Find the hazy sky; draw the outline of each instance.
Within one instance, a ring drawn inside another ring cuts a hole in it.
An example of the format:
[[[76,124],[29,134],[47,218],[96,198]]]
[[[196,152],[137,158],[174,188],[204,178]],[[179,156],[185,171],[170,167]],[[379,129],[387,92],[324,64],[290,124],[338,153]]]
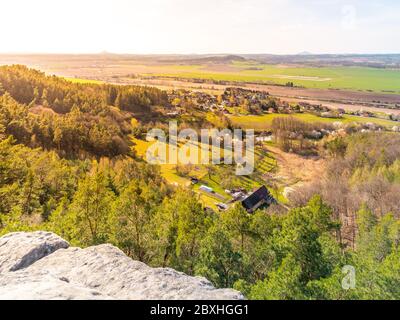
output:
[[[2,0],[0,6],[0,52],[45,52],[88,53],[104,51],[120,53],[296,53],[304,51],[316,53],[400,53],[400,0],[394,0],[212,0],[38,0]]]

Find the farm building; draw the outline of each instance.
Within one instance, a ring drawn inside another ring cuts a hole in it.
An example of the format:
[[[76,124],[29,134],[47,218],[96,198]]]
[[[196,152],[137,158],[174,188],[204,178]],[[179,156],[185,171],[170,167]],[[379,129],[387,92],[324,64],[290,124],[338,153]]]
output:
[[[272,196],[268,189],[264,186],[262,186],[257,190],[246,198],[241,202],[244,208],[250,213],[252,213],[259,208],[264,205],[268,206],[272,204],[272,203],[276,203],[276,201]]]
[[[203,185],[201,185],[199,189],[199,190],[209,193],[214,193],[213,189],[207,186]]]

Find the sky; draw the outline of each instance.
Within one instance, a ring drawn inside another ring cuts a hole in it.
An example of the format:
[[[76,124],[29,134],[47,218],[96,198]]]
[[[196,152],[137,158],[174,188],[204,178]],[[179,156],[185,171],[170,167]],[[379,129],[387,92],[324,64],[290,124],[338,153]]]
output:
[[[116,53],[154,54],[175,53],[179,54],[198,53],[254,53],[295,54],[306,51],[313,53],[400,53],[400,0],[202,0],[31,0],[2,0],[0,7],[0,53],[96,53],[104,51]]]

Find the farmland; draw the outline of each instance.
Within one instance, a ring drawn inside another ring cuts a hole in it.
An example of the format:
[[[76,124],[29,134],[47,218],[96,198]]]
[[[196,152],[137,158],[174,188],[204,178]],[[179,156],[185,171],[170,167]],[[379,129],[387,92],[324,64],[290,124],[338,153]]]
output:
[[[317,89],[336,89],[357,90],[392,93],[400,93],[400,71],[398,70],[369,68],[365,67],[313,67],[277,65],[269,65],[254,63],[233,62],[232,64],[217,68],[203,65],[174,65],[150,67],[146,74],[161,77],[173,77],[193,79],[207,79],[227,81],[246,82],[255,82],[284,85],[291,81],[296,86]]]
[[[149,77],[165,77],[189,79],[206,79],[227,81],[285,85],[289,82],[293,82],[294,86],[312,89],[341,89],[358,92],[362,91],[389,94],[400,94],[400,70],[396,67],[385,66],[378,68],[371,67],[367,64],[334,65],[325,63],[311,65],[304,62],[294,62],[286,57],[281,57],[274,63],[266,63],[253,59],[224,59],[211,58],[207,60],[199,58],[189,60],[185,55],[174,59],[168,59],[158,56],[151,56],[85,55],[0,55],[0,64],[12,64],[17,63],[39,68],[47,73],[66,77],[75,82],[86,79],[121,82],[123,79]]]
[[[400,73],[398,57],[380,55],[372,57],[354,56],[356,57],[342,56],[341,60],[336,57],[323,56],[314,61],[310,57],[294,56],[206,56],[175,55],[171,56],[149,56],[131,55],[95,54],[93,55],[0,55],[0,64],[24,64],[47,73],[64,77],[73,82],[84,83],[106,83],[154,86],[166,90],[181,88],[210,91],[215,93],[223,91],[228,86],[237,86],[257,90],[267,91],[272,95],[293,101],[298,100],[329,104],[333,107],[349,109],[367,107],[374,111],[378,108],[388,113],[398,113],[400,102]],[[373,61],[380,61],[379,67],[371,67]]]
[[[237,116],[233,115],[229,117],[233,124],[237,125],[245,129],[266,130],[270,130],[273,119],[281,117],[289,117],[291,116],[303,121],[307,122],[311,122],[332,123],[336,122],[349,123],[355,122],[358,123],[373,123],[384,126],[389,127],[395,126],[399,124],[397,122],[383,119],[375,118],[369,118],[350,115],[345,115],[341,118],[325,118],[317,116],[312,114],[274,114],[258,115],[241,115]]]

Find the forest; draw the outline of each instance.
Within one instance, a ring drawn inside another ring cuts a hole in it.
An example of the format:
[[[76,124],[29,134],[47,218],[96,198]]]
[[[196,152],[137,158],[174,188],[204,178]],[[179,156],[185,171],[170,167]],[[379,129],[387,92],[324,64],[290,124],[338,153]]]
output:
[[[0,67],[0,235],[15,231],[44,230],[55,232],[74,245],[83,247],[111,242],[132,258],[154,266],[170,267],[188,274],[205,276],[217,287],[230,287],[240,290],[249,299],[400,299],[400,203],[398,196],[400,189],[400,137],[397,133],[377,132],[357,133],[324,141],[323,151],[329,159],[325,176],[303,187],[291,196],[290,205],[285,212],[273,206],[249,215],[239,204],[224,212],[217,212],[204,207],[193,190],[168,184],[161,175],[160,168],[146,163],[131,150],[130,136],[136,132],[131,120],[134,115],[153,113],[156,106],[168,106],[167,92],[148,87],[74,83],[21,66]],[[356,287],[349,290],[342,289],[343,266],[353,266],[356,273]]]
[[[99,157],[104,156],[111,157],[129,154],[128,140],[127,136],[131,129],[129,122],[132,113],[149,114],[151,105],[166,104],[168,100],[166,93],[154,88],[126,86],[87,84],[72,83],[59,77],[47,76],[43,73],[20,65],[0,67],[1,122],[5,128],[7,134],[13,135],[17,141],[31,147],[40,147],[47,150],[54,149],[64,157],[71,158]]]

